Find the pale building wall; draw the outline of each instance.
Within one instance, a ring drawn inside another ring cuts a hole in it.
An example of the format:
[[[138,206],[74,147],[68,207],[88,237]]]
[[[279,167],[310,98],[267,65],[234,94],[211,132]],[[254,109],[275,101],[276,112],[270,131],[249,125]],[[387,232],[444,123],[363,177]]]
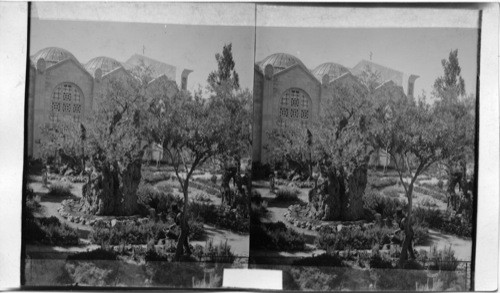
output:
[[[282,96],[287,90],[296,88],[302,90],[309,96],[310,100],[309,116],[311,120],[319,115],[319,104],[321,92],[321,86],[318,80],[298,64],[281,71],[276,74],[272,74],[271,65],[266,65],[265,76],[262,88],[263,95],[262,104],[262,114],[261,116],[262,124],[260,147],[260,161],[266,163],[269,158],[269,151],[265,149],[269,144],[268,133],[277,126],[281,99]],[[255,110],[261,105],[254,106]],[[259,151],[255,151],[256,156]],[[258,90],[254,87],[254,91]]]

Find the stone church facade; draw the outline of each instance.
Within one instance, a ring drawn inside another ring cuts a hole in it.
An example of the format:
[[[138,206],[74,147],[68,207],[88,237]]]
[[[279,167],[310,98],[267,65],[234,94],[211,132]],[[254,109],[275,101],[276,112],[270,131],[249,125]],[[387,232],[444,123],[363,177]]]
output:
[[[320,111],[321,101],[328,99],[336,92],[336,88],[343,86],[366,88],[360,81],[357,76],[369,67],[373,72],[377,72],[380,82],[374,93],[375,97],[382,96],[394,98],[413,97],[414,82],[419,76],[401,72],[369,61],[363,60],[351,69],[339,64],[330,62],[321,64],[310,71],[301,60],[289,54],[277,53],[269,56],[254,65],[254,90],[253,137],[253,145],[252,162],[268,163],[269,157],[265,149],[269,143],[268,134],[271,130],[279,125],[282,120],[289,119],[304,122],[311,121],[318,118]],[[370,164],[380,166],[391,165],[389,158],[383,150],[377,150],[371,159]]]
[[[181,89],[186,90],[188,76],[192,71],[187,69],[177,72],[177,67],[139,55],[134,55],[125,62],[121,63],[110,57],[96,57],[83,64],[76,59],[73,54],[63,48],[49,47],[39,51],[30,58],[28,79],[29,83],[27,102],[28,106],[27,133],[27,151],[28,155],[36,158],[40,156],[41,126],[51,122],[56,123],[63,117],[72,117],[76,122],[89,115],[97,104],[95,100],[100,92],[105,88],[108,80],[125,76],[133,76],[132,69],[138,65],[147,66],[151,71],[153,80],[148,84],[151,87],[163,80],[170,84],[168,95],[173,95]],[[180,82],[180,88],[176,81]]]

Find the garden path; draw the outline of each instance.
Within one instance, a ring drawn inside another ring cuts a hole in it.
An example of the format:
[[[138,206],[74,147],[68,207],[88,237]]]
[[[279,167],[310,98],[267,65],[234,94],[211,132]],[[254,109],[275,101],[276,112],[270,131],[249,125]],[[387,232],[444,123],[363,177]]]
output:
[[[249,257],[249,234],[239,234],[228,230],[224,230],[218,229],[210,225],[204,224],[205,231],[207,235],[207,239],[212,239],[214,245],[218,245],[227,241],[227,244],[231,247],[231,251],[237,256]],[[194,245],[198,245],[205,246],[207,242],[205,241],[190,241],[190,244]]]
[[[83,236],[80,234],[88,234],[89,231],[91,231],[91,227],[77,223],[71,222],[66,219],[59,214],[58,209],[62,206],[60,202],[71,197],[61,197],[51,196],[47,195],[48,191],[48,188],[44,187],[41,182],[36,181],[29,183],[29,187],[32,188],[35,193],[40,196],[40,200],[41,210],[39,213],[35,213],[35,216],[42,217],[49,217],[54,216],[58,218],[60,222],[66,224],[70,227],[77,230],[79,237]],[[71,191],[74,196],[78,198],[82,198],[82,189],[83,183],[73,183]]]
[[[465,261],[471,261],[472,249],[472,239],[467,239],[453,235],[443,233],[435,230],[429,229],[430,240],[428,246],[414,246],[417,251],[423,249],[429,252],[431,246],[436,246],[440,250],[447,248],[450,246],[454,252],[455,256],[458,260]]]
[[[275,194],[271,193],[267,182],[263,181],[254,182],[253,189],[260,193],[263,200],[267,201],[268,205],[267,208],[269,212],[268,218],[261,221],[266,222],[276,222],[280,221],[286,224],[290,228],[300,233],[305,234],[309,244],[312,244],[314,240],[313,239],[317,236],[317,232],[306,229],[296,227],[285,220],[284,214],[293,203],[283,203],[274,201]],[[299,199],[304,202],[308,201],[308,189],[301,189],[301,194],[299,195]]]

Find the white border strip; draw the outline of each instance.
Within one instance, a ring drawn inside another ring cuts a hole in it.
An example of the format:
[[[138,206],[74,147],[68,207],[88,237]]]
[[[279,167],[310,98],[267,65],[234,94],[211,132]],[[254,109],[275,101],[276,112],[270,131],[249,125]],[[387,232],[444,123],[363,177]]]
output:
[[[429,28],[436,27],[445,28],[449,27],[454,28],[478,28],[478,14],[477,10],[468,9],[432,8],[376,8],[368,7],[355,8],[319,6],[297,6],[257,5],[257,26],[280,27],[316,27],[329,28],[331,27],[340,28]]]
[[[500,131],[499,124],[499,29],[499,5],[492,5],[483,11],[481,42],[480,87],[480,125],[478,193],[477,222],[475,285],[475,291],[493,291],[498,289],[498,279],[499,235],[498,231],[499,219],[499,155],[500,151],[499,140]]]
[[[27,40],[27,2],[0,2],[0,40],[3,40],[0,50],[0,160],[0,194],[1,198],[0,211],[0,288],[19,287],[20,283],[21,229],[21,201],[23,158],[24,123],[24,104]]]
[[[153,23],[172,24],[195,25],[218,25],[241,26],[254,26],[255,22],[255,4],[249,3],[192,3],[158,2],[152,3],[142,2],[36,2],[32,4],[33,10],[32,17],[48,20],[100,21],[119,22]]]

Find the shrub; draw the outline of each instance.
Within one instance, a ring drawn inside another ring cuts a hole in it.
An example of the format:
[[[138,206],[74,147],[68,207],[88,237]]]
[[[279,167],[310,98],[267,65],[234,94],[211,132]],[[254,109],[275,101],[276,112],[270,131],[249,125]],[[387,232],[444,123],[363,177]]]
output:
[[[218,245],[214,245],[211,238],[206,244],[201,253],[197,253],[200,260],[207,262],[214,263],[233,263],[235,259],[235,255],[231,251],[231,246],[227,244],[227,240],[224,242],[222,242]]]
[[[172,193],[165,193],[164,191],[173,189],[170,186],[162,185],[161,190],[149,184],[141,184],[138,189],[137,193],[138,199],[138,203],[147,207],[148,208],[153,208],[157,213],[168,213],[172,204],[178,204],[182,199],[173,195]]]
[[[55,216],[50,218],[32,218],[27,220],[23,231],[24,237],[27,243],[37,243],[51,245],[60,245],[64,246],[73,245],[78,245],[79,241],[78,236],[75,230],[64,224],[61,224]]]
[[[438,250],[436,246],[432,246],[430,252],[430,258],[431,264],[429,267],[430,270],[451,271],[455,271],[457,268],[459,263],[457,259],[456,259],[454,255],[454,251],[452,250],[451,245],[442,250]]]
[[[166,172],[158,172],[160,171],[155,172],[143,170],[141,173],[142,177],[142,180],[147,183],[153,184],[161,181],[165,181],[170,179],[170,175]]]
[[[332,254],[326,253],[317,256],[309,257],[308,257],[293,261],[292,265],[303,266],[318,266],[339,267],[345,267],[346,265],[343,260],[343,259],[339,254],[335,253]]]
[[[413,211],[412,215],[415,222],[423,223],[422,225],[433,229],[437,229],[447,233],[465,237],[472,237],[472,223],[463,219],[459,216],[455,215],[453,216],[448,212],[443,212],[437,209],[426,208],[420,207],[415,207]]]
[[[66,182],[58,181],[60,182],[55,182],[50,185],[48,195],[56,196],[59,197],[63,197],[72,196],[71,190],[72,186],[70,183]]]
[[[382,192],[385,195],[392,198],[399,198],[400,192],[396,189],[390,188],[392,189],[387,189]]]
[[[154,222],[151,221],[142,225],[137,225],[134,223],[128,223],[109,228],[95,227],[90,234],[89,237],[92,242],[98,244],[106,243],[112,245],[118,245],[124,242],[128,244],[146,244],[150,240],[154,240],[155,242],[166,237],[172,223]]]
[[[381,254],[379,253],[375,253],[371,255],[369,262],[370,268],[383,269],[391,269],[393,268],[392,261],[389,259],[385,257],[381,256]]]
[[[378,213],[384,218],[388,218],[392,219],[394,216],[398,208],[404,209],[407,204],[403,201],[398,199],[386,197],[381,195],[380,192],[372,189],[368,189],[363,199],[364,203],[364,207],[374,213]]]
[[[435,201],[431,199],[427,198],[425,198],[419,203],[424,207],[437,207],[437,205]]]
[[[393,229],[382,227],[375,227],[365,230],[357,226],[347,227],[343,227],[340,231],[336,231],[335,227],[325,226],[320,229],[318,238],[315,240],[319,248],[327,250],[330,249],[338,250],[355,249],[362,250],[370,249],[376,245],[381,244],[385,236],[393,234]]]
[[[273,172],[272,167],[268,164],[263,164],[260,162],[252,162],[252,179],[255,180],[265,180],[269,179],[269,178]]]
[[[300,190],[294,187],[291,187],[287,186],[285,187],[281,187],[277,190],[275,199],[278,201],[285,201],[283,202],[290,201],[295,201],[297,200],[300,193]]]
[[[438,188],[442,190],[444,186],[444,184],[443,180],[439,179],[438,183],[437,184]]]
[[[389,177],[382,178],[373,176],[371,178],[370,176],[369,185],[373,188],[378,189],[382,189],[386,187],[395,185],[398,183],[398,179]]]
[[[305,249],[305,238],[303,234],[300,234],[293,230],[287,228],[283,222],[279,222],[275,223],[263,223],[252,225],[251,230],[250,245],[251,249],[262,249],[276,251],[301,251]]]
[[[111,250],[101,249],[103,248],[100,248],[90,251],[71,254],[67,256],[67,260],[117,260],[117,256],[115,252]]]
[[[215,174],[211,176],[211,180],[212,184],[215,184],[213,185],[217,184],[217,177]]]
[[[194,198],[195,201],[204,202],[208,203],[212,202],[211,198],[206,194],[204,193],[197,193]]]
[[[205,223],[214,225],[219,228],[229,229],[232,231],[245,233],[249,231],[249,217],[248,213],[245,209],[231,208],[226,205],[217,205],[201,202],[191,201],[189,208],[189,213],[192,219],[198,219]]]
[[[251,203],[253,203],[259,205],[262,203],[262,198],[261,194],[257,191],[256,190],[252,190],[251,197]]]
[[[189,221],[189,239],[194,241],[201,240],[204,238],[205,234],[205,230],[202,222],[192,221]]]
[[[146,262],[157,261],[167,261],[169,260],[166,254],[160,254],[153,248],[147,250],[145,256],[145,260]]]
[[[428,229],[420,224],[415,224],[417,225],[413,225],[414,237],[413,241],[415,245],[423,245],[427,243],[429,239],[429,234]]]

